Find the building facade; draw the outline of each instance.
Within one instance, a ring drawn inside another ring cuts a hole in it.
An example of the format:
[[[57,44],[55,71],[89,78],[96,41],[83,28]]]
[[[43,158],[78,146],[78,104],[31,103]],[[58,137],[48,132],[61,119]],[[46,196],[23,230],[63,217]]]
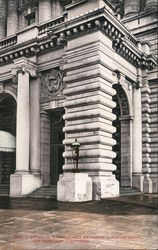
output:
[[[0,186],[7,185],[10,189],[10,197],[26,196],[40,187],[58,185],[58,199],[69,201],[78,188],[79,201],[86,200],[86,194],[91,193],[92,199],[96,200],[107,197],[118,196],[120,187],[133,187],[147,193],[156,193],[158,189],[158,90],[157,51],[157,37],[158,29],[157,0],[110,0],[79,0],[75,1],[53,0],[0,0]],[[79,158],[78,166],[80,173],[74,173],[76,157],[71,145],[75,139],[80,143]]]

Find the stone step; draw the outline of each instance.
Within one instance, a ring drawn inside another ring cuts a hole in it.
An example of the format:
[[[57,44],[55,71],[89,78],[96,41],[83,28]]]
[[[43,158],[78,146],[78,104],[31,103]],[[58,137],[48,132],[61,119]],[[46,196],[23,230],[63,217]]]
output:
[[[9,188],[0,188],[1,191],[9,190]]]
[[[138,188],[130,187],[121,187],[120,190],[120,196],[136,195],[140,195],[141,194],[140,190],[136,189]]]
[[[34,198],[49,198],[56,199],[57,197],[57,186],[53,185],[54,186],[41,187],[37,189],[30,194],[29,193],[29,197]]]
[[[9,185],[5,184],[0,184],[0,196],[3,197],[1,196],[5,197],[9,197],[10,190],[9,189]]]

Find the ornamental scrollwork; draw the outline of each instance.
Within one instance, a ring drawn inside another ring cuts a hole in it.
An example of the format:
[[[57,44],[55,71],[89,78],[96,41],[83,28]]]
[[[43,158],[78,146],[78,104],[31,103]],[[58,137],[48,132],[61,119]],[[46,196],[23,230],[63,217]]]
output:
[[[65,87],[65,81],[64,83],[63,79],[65,75],[65,71],[54,69],[51,70],[51,71],[44,73],[41,76],[41,96],[42,98],[51,97],[51,96],[53,97],[62,96],[63,92],[63,90]]]

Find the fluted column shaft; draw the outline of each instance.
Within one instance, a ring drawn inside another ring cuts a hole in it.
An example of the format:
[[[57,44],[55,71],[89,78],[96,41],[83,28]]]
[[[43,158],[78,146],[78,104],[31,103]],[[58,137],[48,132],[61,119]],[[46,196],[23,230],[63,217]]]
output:
[[[4,38],[6,35],[6,27],[7,11],[7,1],[5,0],[0,0],[0,40]]]
[[[39,23],[46,21],[51,19],[51,10],[52,12],[51,5],[51,0],[39,0]]]
[[[140,8],[140,0],[125,0],[124,3],[124,16],[137,14],[139,12]]]
[[[8,8],[7,23],[7,36],[11,36],[9,35],[15,34],[18,29],[18,14],[17,10],[18,6],[18,1],[16,0],[9,0],[8,3]]]
[[[63,10],[63,7],[60,1],[58,0],[52,0],[52,18],[56,18],[56,17],[61,15]]]

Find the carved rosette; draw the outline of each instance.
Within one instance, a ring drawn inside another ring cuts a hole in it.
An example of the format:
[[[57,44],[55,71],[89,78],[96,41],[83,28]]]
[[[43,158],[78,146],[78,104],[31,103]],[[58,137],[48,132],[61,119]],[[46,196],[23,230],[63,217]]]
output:
[[[61,96],[63,95],[63,91],[65,87],[65,82],[63,80],[65,73],[65,71],[58,70],[56,69],[52,69],[51,71],[44,73],[41,76],[41,98],[54,97]]]

